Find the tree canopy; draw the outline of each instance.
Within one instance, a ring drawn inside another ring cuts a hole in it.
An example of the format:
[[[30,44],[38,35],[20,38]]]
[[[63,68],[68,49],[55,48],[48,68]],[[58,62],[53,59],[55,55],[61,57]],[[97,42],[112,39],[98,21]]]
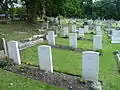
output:
[[[25,7],[26,5],[26,9],[27,17],[28,21],[33,22],[35,22],[37,18],[38,15],[39,17],[43,18],[47,16],[50,16],[55,17],[59,15],[61,15],[65,17],[77,17],[82,18],[97,19],[99,17],[107,19],[114,19],[119,20],[120,18],[120,0],[101,0],[94,2],[92,1],[94,0],[20,0],[25,2],[24,5]],[[0,3],[1,8],[3,9],[4,13],[8,12],[8,9],[11,4],[12,7],[13,3],[17,3],[17,0],[1,0]]]

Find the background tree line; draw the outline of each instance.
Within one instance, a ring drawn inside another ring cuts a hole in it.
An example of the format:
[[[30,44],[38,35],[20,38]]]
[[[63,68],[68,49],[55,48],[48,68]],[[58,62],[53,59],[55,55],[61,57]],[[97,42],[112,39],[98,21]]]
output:
[[[106,19],[114,19],[119,20],[120,18],[120,0],[103,0],[97,1],[93,3],[93,1],[91,0],[21,0],[23,5],[24,6],[16,9],[16,13],[20,14],[24,14],[27,15],[27,20],[30,22],[36,22],[37,18],[38,15],[40,18],[44,18],[48,16],[51,17],[57,17],[58,15],[62,15],[63,17],[74,18],[84,18],[93,19],[97,19],[98,17]],[[18,0],[1,0],[0,3],[1,8],[0,11],[1,12],[7,13],[15,11],[13,7],[13,3],[17,3]],[[10,4],[11,6],[9,9]]]

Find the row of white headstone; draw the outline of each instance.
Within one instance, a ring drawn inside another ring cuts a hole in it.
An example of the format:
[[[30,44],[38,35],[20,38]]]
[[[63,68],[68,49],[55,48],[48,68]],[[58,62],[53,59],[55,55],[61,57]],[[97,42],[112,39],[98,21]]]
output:
[[[100,35],[94,35],[93,42],[93,49],[96,50],[102,49],[102,36]],[[77,47],[77,33],[70,33],[69,36],[69,46],[76,49]],[[55,44],[55,38],[54,31],[49,31],[48,34],[48,44],[54,46]]]
[[[84,26],[84,28],[79,28],[79,30],[76,29],[76,25],[72,25],[72,32],[78,32],[80,36],[84,37],[84,33],[88,33],[89,31],[89,26],[87,25]],[[64,37],[68,36],[69,32],[69,31],[68,27],[63,27],[63,35]],[[102,33],[101,28],[98,24],[98,26],[96,26],[96,29],[97,35],[101,35]]]
[[[90,51],[84,51],[82,54],[82,75],[85,81],[86,80],[96,82],[98,81],[99,67],[99,54],[98,52]],[[48,71],[52,73],[53,71],[52,55],[51,46],[46,45],[42,45],[38,47],[39,64],[41,70],[43,70]],[[10,58],[12,58],[15,63],[19,65],[21,64],[20,55],[18,47],[18,42],[16,41],[11,41],[7,43],[8,45],[8,53]]]

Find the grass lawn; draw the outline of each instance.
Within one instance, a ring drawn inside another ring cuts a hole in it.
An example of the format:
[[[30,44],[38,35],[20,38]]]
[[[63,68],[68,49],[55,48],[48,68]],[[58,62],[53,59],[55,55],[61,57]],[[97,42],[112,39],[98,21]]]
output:
[[[32,25],[27,23],[20,21],[22,22],[12,22],[12,24],[0,24],[0,33],[3,33],[1,34],[0,35],[0,39],[1,37],[6,39],[7,41],[12,40],[18,40],[31,37],[29,34],[23,35],[14,33],[16,32],[14,31],[23,31],[27,32],[28,31],[32,31],[33,28],[36,28]],[[4,34],[6,35],[1,35]],[[7,34],[8,34],[8,35],[7,36]]]
[[[80,75],[81,73],[81,58],[82,54],[78,52],[74,52],[70,51],[57,49],[53,48],[52,50],[53,58],[53,62],[54,70],[61,71],[61,72],[65,72],[69,73],[76,74]],[[28,48],[21,53],[21,60],[25,62],[28,62],[35,65],[38,65],[38,48],[36,48],[40,45],[36,45],[36,46],[31,47],[33,48]],[[71,68],[72,66],[72,70]]]
[[[117,71],[116,60],[114,54],[113,56],[113,51],[117,49],[118,50],[120,50],[120,45],[118,44],[111,44],[110,41],[104,33],[103,35],[103,56],[100,56],[100,66],[99,71],[100,69],[99,76],[100,80],[102,80],[104,84],[104,90],[119,90],[120,88],[120,84],[119,79],[120,81],[120,76]],[[82,60],[81,56],[82,54],[78,52],[74,52],[65,50],[55,49],[53,47],[52,51],[53,57],[53,62],[54,70],[56,70],[69,73],[79,75],[81,75],[81,58]],[[38,65],[38,50],[37,50],[39,45],[37,45],[30,48],[29,48],[25,50],[21,53],[21,58],[24,62],[25,61]],[[92,48],[92,44],[91,42],[91,47],[90,47],[89,41],[85,41],[84,44],[82,41],[79,46],[80,47],[87,48]],[[57,44],[63,44],[68,45],[69,40],[65,40],[63,39],[57,38],[56,40]]]
[[[92,41],[84,40],[77,40],[77,48],[88,49],[92,50],[93,48],[93,42]],[[62,45],[69,46],[69,39],[57,38],[56,39],[56,44]]]
[[[38,81],[28,78],[25,77],[14,73],[11,73],[11,72],[0,69],[0,83],[1,81],[0,86],[0,90],[64,90],[59,88],[58,88],[54,86],[43,83],[39,81]]]

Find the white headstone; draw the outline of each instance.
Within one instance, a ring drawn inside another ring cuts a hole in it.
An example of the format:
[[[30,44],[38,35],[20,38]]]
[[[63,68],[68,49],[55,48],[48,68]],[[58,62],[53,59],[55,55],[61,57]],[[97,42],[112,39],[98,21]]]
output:
[[[102,35],[101,27],[100,26],[96,26],[97,35]]]
[[[111,43],[120,43],[120,30],[113,30],[112,33],[112,39]]]
[[[93,46],[94,50],[98,50],[102,49],[102,36],[100,35],[94,35],[93,44]]]
[[[76,32],[76,25],[72,25],[72,32]]]
[[[84,28],[79,28],[79,32],[78,30],[79,36],[82,36],[84,39]]]
[[[49,29],[49,21],[47,21],[47,29]]]
[[[84,25],[85,33],[88,33],[89,31],[89,26],[88,25]]]
[[[42,45],[38,47],[38,51],[39,61],[40,69],[51,72],[53,72],[52,58],[51,46],[43,45]]]
[[[68,36],[68,27],[63,27],[63,35],[64,37]]]
[[[49,31],[48,34],[48,44],[54,46],[55,44],[55,38],[54,31]]]
[[[99,77],[98,78],[99,70],[99,53],[98,52],[90,51],[84,51],[82,54],[82,76],[84,80],[89,81],[97,82]]]
[[[77,48],[77,33],[70,33],[69,38],[69,46],[71,46],[73,48]]]
[[[7,43],[8,47],[8,53],[10,58],[13,59],[14,62],[19,65],[21,64],[20,55],[18,47],[18,42],[16,41],[10,41]]]

